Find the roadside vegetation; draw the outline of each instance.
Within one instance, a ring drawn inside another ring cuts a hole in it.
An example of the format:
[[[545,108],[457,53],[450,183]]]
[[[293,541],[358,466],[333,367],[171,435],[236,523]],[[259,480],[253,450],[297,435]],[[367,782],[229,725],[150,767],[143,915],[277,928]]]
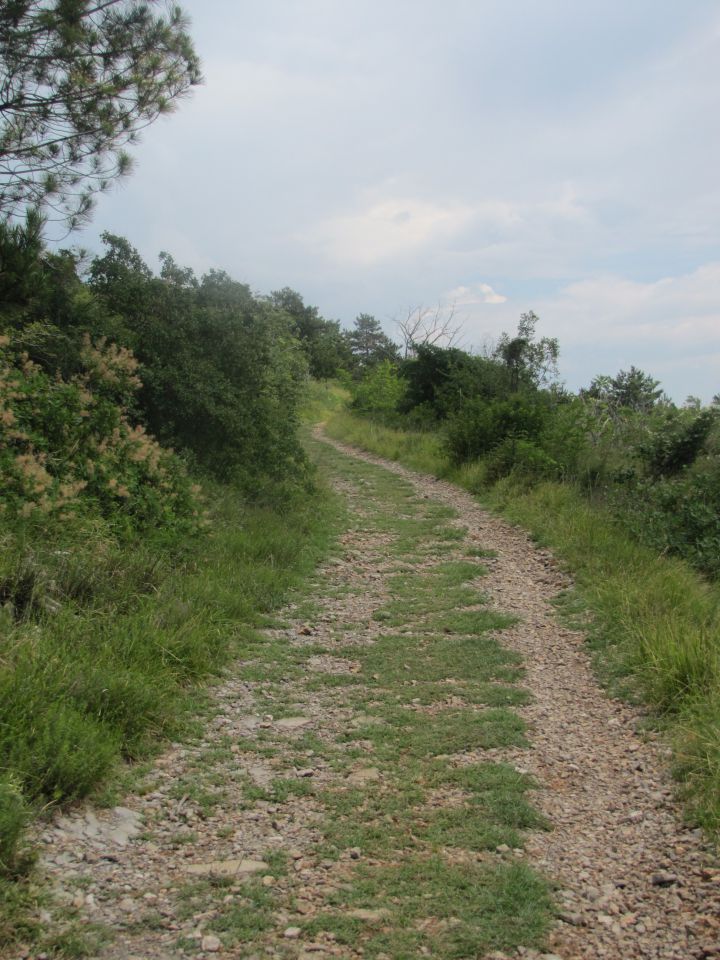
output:
[[[675,768],[691,817],[715,833],[720,825],[720,485],[720,411],[717,400],[705,407],[692,396],[681,408],[669,400],[652,377],[634,367],[613,377],[601,376],[575,395],[558,385],[555,367],[559,344],[536,334],[537,316],[522,317],[516,336],[505,335],[484,357],[427,343],[411,344],[404,359],[379,356],[336,386],[318,387],[317,403],[327,402],[326,429],[329,435],[409,466],[456,482],[527,529],[565,561],[577,584],[559,603],[563,614],[580,621],[588,631],[599,672],[615,690],[647,703],[673,743]]]
[[[38,814],[96,792],[127,760],[139,760],[179,733],[195,702],[197,685],[246,649],[256,628],[323,555],[331,538],[333,501],[316,481],[299,436],[300,407],[309,363],[294,319],[270,298],[255,297],[246,286],[216,272],[198,279],[164,255],[161,276],[154,276],[126,240],[107,236],[105,253],[84,266],[71,252],[49,253],[42,244],[42,218],[31,212],[24,224],[0,223],[0,630],[0,896],[4,902],[0,942],[22,934],[35,894],[27,829]]]

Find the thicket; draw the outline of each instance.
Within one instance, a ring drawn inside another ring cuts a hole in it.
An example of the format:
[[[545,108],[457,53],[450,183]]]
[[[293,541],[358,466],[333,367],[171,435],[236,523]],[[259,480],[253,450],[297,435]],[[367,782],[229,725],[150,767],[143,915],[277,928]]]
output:
[[[450,465],[472,473],[478,491],[500,484],[526,490],[547,480],[572,482],[597,502],[602,501],[637,539],[661,552],[680,555],[709,577],[720,576],[720,408],[716,403],[704,408],[695,401],[679,408],[668,399],[651,376],[633,367],[614,376],[598,376],[588,388],[572,395],[556,382],[557,341],[536,336],[537,316],[525,314],[515,335],[503,335],[495,349],[480,357],[459,349],[419,343],[405,360],[383,361],[369,368],[356,383],[350,382],[353,409],[387,426],[433,432],[440,436]]]
[[[248,626],[279,602],[299,569],[306,569],[328,535],[322,497],[312,491],[312,477],[298,437],[299,407],[308,371],[307,354],[294,318],[274,297],[258,297],[246,286],[215,270],[198,279],[164,254],[156,277],[126,240],[107,235],[105,252],[87,263],[71,252],[50,253],[43,245],[40,215],[31,212],[23,224],[0,223],[0,632],[0,897],[8,891],[7,879],[22,875],[30,862],[21,837],[37,808],[85,796],[120,759],[141,756],[156,738],[176,731],[184,689],[220,666],[248,636]]]

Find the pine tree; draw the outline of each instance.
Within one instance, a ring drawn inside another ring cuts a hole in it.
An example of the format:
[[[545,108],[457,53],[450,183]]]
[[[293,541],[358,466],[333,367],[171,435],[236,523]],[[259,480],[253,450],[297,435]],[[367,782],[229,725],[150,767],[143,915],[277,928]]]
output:
[[[129,170],[131,160],[123,148],[136,141],[139,131],[175,105],[175,101],[201,80],[199,61],[187,31],[187,21],[181,9],[173,4],[156,14],[157,0],[6,0],[0,6],[0,218],[20,217],[28,207],[40,208],[72,228],[89,215],[95,193]]]

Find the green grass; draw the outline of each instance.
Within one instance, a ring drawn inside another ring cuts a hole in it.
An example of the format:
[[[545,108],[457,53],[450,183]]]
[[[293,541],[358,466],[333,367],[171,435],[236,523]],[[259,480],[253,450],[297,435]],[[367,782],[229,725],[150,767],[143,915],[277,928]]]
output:
[[[212,523],[205,535],[189,543],[170,544],[149,540],[125,545],[59,541],[26,543],[16,567],[33,565],[36,584],[52,577],[59,607],[52,613],[38,612],[8,624],[0,669],[0,768],[5,771],[0,784],[0,911],[6,914],[0,926],[0,945],[24,929],[22,903],[33,903],[32,883],[17,880],[31,862],[23,843],[23,831],[34,811],[79,798],[106,787],[123,761],[151,755],[165,739],[189,732],[200,701],[195,692],[205,679],[218,674],[233,657],[253,657],[269,643],[254,629],[296,589],[329,549],[339,521],[339,501],[323,489],[274,508],[247,505],[234,489],[215,487],[208,504]],[[269,644],[275,670],[263,669],[263,679],[285,679],[305,658],[280,644]],[[222,790],[207,784],[190,784],[177,787],[192,794],[206,813],[223,800]],[[83,590],[76,587],[83,571],[93,572]],[[60,561],[72,571],[61,576],[57,568]],[[93,568],[88,551],[100,557]]]
[[[273,904],[273,894],[258,881],[251,880],[243,882],[241,890],[235,892],[233,879],[217,877],[188,884],[178,890],[176,912],[179,919],[187,919],[207,910],[214,910],[214,915],[208,925],[208,931],[218,935],[225,947],[231,947],[239,943],[244,943],[268,930],[273,924],[272,912]],[[193,952],[198,951],[199,944],[191,941]],[[233,896],[231,901],[223,902],[226,895]]]
[[[631,539],[611,514],[571,485],[545,482],[531,490],[519,489],[506,480],[489,489],[483,482],[485,474],[482,462],[454,469],[444,454],[438,435],[382,427],[336,408],[327,419],[327,435],[421,471],[448,479],[481,496],[483,502],[530,531],[539,543],[552,549],[572,573],[576,586],[560,605],[572,613],[588,633],[600,677],[617,691],[644,701],[653,708],[658,724],[664,727],[675,751],[675,765],[689,816],[715,834],[720,828],[720,586],[706,582],[684,562],[663,556]]]
[[[546,880],[505,851],[523,847],[525,831],[548,827],[528,798],[534,783],[512,767],[482,759],[484,751],[527,746],[525,723],[511,707],[528,701],[527,692],[517,685],[523,674],[520,656],[502,647],[502,633],[516,618],[486,608],[482,588],[484,550],[468,551],[464,531],[453,524],[457,513],[434,501],[418,498],[405,480],[382,469],[343,457],[325,444],[313,447],[324,471],[354,487],[368,511],[361,528],[382,537],[378,562],[397,557],[396,572],[386,581],[390,600],[379,594],[373,616],[380,629],[371,643],[353,643],[351,634],[337,652],[360,665],[350,684],[344,676],[320,683],[315,676],[303,681],[309,691],[325,687],[331,699],[338,679],[343,703],[356,711],[354,720],[337,734],[337,743],[317,746],[339,778],[315,796],[325,807],[324,840],[316,855],[338,860],[352,851],[359,857],[343,885],[329,893],[327,910],[302,926],[304,939],[330,930],[339,943],[360,947],[366,957],[416,958],[426,952],[444,959],[479,956],[492,949],[542,946],[552,913]],[[373,774],[363,782],[363,767]],[[352,915],[358,909],[377,913]]]
[[[324,929],[333,931],[340,943],[356,945],[362,932],[364,955],[373,958],[383,954],[397,960],[413,960],[424,953],[452,960],[482,956],[490,950],[513,949],[518,943],[530,947],[542,945],[548,926],[550,903],[545,884],[522,863],[499,864],[491,867],[475,863],[450,864],[440,855],[410,857],[401,863],[376,870],[363,868],[351,891],[337,896],[337,911],[317,917],[304,928],[310,934]],[[390,918],[373,923],[369,931],[365,930],[368,925],[347,915],[348,910],[357,908],[387,910]]]

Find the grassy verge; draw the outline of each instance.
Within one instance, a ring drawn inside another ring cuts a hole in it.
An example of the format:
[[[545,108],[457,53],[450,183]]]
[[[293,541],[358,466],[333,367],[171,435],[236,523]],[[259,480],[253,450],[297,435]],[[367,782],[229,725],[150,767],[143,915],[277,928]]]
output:
[[[43,896],[32,875],[32,852],[23,840],[28,826],[46,808],[87,796],[114,774],[122,761],[150,755],[162,740],[179,735],[198,703],[199,683],[252,645],[255,630],[323,556],[334,533],[336,501],[323,490],[274,508],[247,505],[236,491],[219,486],[209,493],[210,528],[202,537],[178,545],[146,540],[122,546],[100,534],[73,541],[67,532],[14,542],[12,564],[1,571],[18,598],[27,582],[25,611],[1,609],[5,638],[0,665],[0,944],[41,936],[36,918]]]
[[[664,557],[632,540],[605,509],[589,502],[577,488],[559,483],[545,483],[528,490],[503,482],[491,488],[483,487],[481,464],[454,469],[443,453],[439,435],[387,428],[336,409],[327,415],[327,434],[418,470],[445,477],[479,495],[483,502],[527,529],[566,563],[577,585],[561,602],[566,612],[579,615],[588,632],[601,676],[650,705],[673,744],[676,770],[690,817],[715,834],[720,826],[720,588],[705,581],[684,562]]]

